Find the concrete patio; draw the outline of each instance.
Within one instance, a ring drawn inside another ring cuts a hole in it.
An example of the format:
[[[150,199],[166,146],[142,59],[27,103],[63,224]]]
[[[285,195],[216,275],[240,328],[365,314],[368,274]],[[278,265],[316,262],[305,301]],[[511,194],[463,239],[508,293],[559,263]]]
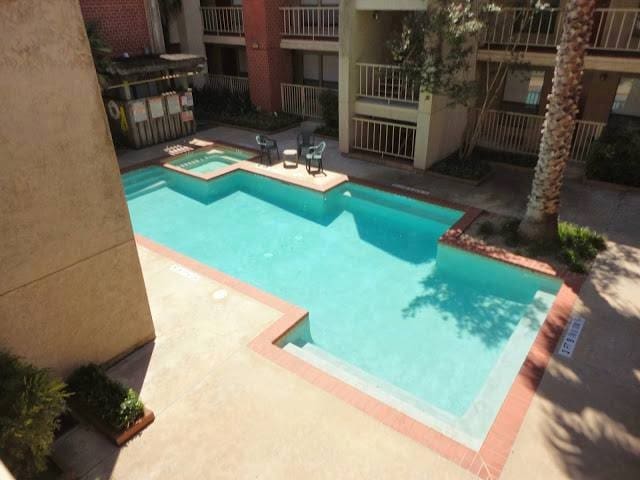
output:
[[[64,469],[82,478],[265,478],[397,478],[474,479],[473,475],[398,432],[253,352],[247,344],[278,317],[279,311],[215,280],[178,267],[177,261],[138,243],[138,249],[158,339],[116,364],[109,373],[134,387],[157,416],[155,423],[120,450],[88,427],[78,426],[56,442],[54,458]],[[573,310],[587,320],[572,359],[553,356],[528,412],[501,477],[505,479],[640,479],[640,232],[640,194],[636,191],[607,189],[568,179],[563,190],[562,218],[595,228],[609,237],[609,249],[599,256]],[[325,169],[386,184],[417,188],[434,196],[507,215],[522,215],[531,181],[531,172],[499,167],[491,179],[478,187],[340,155],[335,141],[328,141]],[[255,133],[220,126],[197,134],[198,139],[223,141],[249,147],[255,146]],[[166,144],[142,150],[124,152],[118,157],[122,167],[161,157]],[[275,135],[281,150],[295,145],[295,128]]]

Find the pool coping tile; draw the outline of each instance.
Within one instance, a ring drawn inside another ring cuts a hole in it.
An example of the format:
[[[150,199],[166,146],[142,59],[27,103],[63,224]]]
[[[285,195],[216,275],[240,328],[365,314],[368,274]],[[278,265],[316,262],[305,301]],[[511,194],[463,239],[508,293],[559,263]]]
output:
[[[307,311],[224,273],[174,251],[138,234],[134,235],[137,244],[156,252],[200,274],[250,297],[280,312],[281,316],[251,341],[248,346],[254,351],[318,387],[348,403],[400,433],[427,447],[466,470],[483,479],[495,479],[499,477],[505,465],[525,416],[547,366],[567,323],[585,276],[554,268],[549,264],[514,254],[500,248],[477,244],[464,236],[464,231],[482,214],[482,210],[417,192],[381,185],[371,181],[342,175],[335,181],[322,186],[270,172],[247,161],[241,161],[230,169],[206,179],[207,181],[240,169],[317,191],[326,192],[347,181],[352,182],[445,207],[463,211],[463,216],[441,236],[438,242],[444,244],[545,275],[554,277],[563,281],[550,310],[502,404],[500,409],[479,450],[475,451],[321,370],[278,347],[275,343],[309,316]],[[144,166],[154,165],[167,158],[147,162]]]

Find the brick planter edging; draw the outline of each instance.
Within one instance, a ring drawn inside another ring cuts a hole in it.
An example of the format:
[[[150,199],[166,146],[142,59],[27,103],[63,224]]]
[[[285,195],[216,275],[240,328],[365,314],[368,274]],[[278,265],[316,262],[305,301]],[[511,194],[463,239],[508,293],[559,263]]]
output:
[[[463,211],[463,216],[442,235],[439,242],[540,273],[557,277],[564,281],[549,312],[534,341],[480,449],[475,451],[423,424],[279,348],[275,343],[308,316],[307,311],[221,272],[175,252],[139,235],[135,236],[137,243],[179,263],[192,270],[238,291],[281,312],[280,317],[249,343],[251,349],[272,361],[375,418],[386,425],[424,445],[442,456],[483,479],[494,479],[499,477],[509,456],[522,422],[570,315],[584,276],[556,270],[548,264],[517,255],[495,247],[480,247],[469,243],[463,236],[464,231],[478,218],[482,210],[422,194],[351,177],[323,188],[254,168],[248,171],[281,181],[325,192],[348,180],[407,197]]]
[[[86,421],[95,427],[100,432],[111,440],[115,445],[119,447],[123,445],[140,432],[151,424],[155,419],[154,412],[144,406],[143,415],[130,426],[126,429],[120,432],[115,431],[96,416],[79,405],[70,402],[72,412],[77,419]]]

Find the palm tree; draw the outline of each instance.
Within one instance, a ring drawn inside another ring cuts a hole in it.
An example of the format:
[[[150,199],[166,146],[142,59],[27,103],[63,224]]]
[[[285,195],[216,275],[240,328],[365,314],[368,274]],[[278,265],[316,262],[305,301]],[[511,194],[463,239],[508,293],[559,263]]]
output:
[[[570,156],[572,139],[581,90],[585,52],[592,31],[595,0],[568,0],[565,11],[561,41],[558,46],[551,94],[548,101],[537,165],[525,216],[519,227],[519,233],[526,239],[537,241],[554,241],[558,239],[558,215],[560,203],[560,195],[565,167]]]

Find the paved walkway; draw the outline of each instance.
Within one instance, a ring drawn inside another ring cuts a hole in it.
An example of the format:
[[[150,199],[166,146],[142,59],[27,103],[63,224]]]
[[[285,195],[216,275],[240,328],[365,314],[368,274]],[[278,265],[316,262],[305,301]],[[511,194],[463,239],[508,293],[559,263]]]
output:
[[[465,479],[472,475],[383,424],[252,352],[246,344],[278,317],[278,312],[204,276],[185,276],[171,260],[141,245],[139,251],[158,339],[117,364],[110,373],[140,390],[144,400],[156,412],[157,421],[120,451],[90,429],[78,427],[57,442],[55,457],[63,466],[86,478],[306,478],[404,478]],[[608,250],[599,256],[574,308],[587,321],[572,359],[553,356],[528,412],[501,477],[505,479],[640,479],[640,258],[640,193],[628,191],[607,190],[568,180],[564,188],[562,217],[602,230],[611,239]],[[522,214],[530,184],[530,173],[500,169],[490,181],[478,187],[401,170],[341,156],[331,140],[325,168],[387,184],[399,184],[425,190],[437,196],[508,215]],[[196,137],[252,146],[255,134],[237,129],[217,128],[199,133]],[[122,165],[162,156],[161,146],[126,153],[119,156]],[[295,130],[275,135],[282,149],[295,143]]]

